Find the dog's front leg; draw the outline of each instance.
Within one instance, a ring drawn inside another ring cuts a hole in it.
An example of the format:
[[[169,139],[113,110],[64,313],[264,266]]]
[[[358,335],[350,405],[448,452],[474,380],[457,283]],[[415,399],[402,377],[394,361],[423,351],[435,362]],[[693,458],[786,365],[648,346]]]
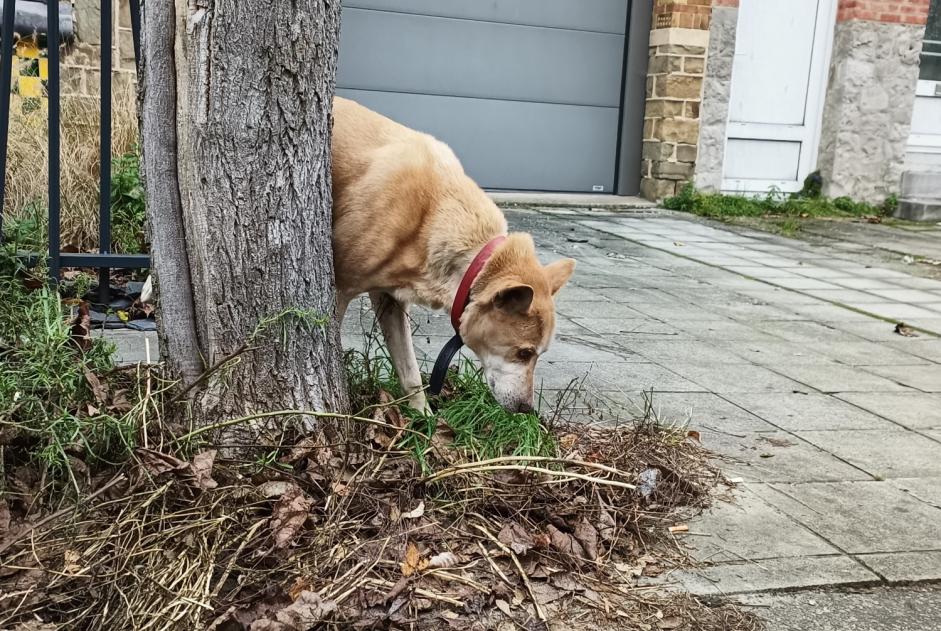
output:
[[[414,350],[408,319],[407,307],[388,294],[374,291],[370,296],[373,308],[379,322],[394,368],[411,407],[418,411],[430,412],[423,389],[420,371]]]

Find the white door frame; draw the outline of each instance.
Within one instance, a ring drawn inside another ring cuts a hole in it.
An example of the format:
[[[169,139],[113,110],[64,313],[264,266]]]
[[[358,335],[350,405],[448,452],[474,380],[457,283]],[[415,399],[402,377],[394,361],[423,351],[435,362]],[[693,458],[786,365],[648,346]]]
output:
[[[941,154],[941,128],[939,128],[938,133],[932,134],[922,134],[912,133],[909,138],[907,148],[907,153],[936,154]],[[941,99],[941,81],[918,80],[916,94],[916,99],[935,98]]]
[[[802,142],[796,181],[768,180],[730,180],[723,177],[723,190],[728,192],[747,193],[765,193],[775,187],[783,192],[795,192],[802,188],[804,178],[815,169],[818,157],[825,103],[826,91],[833,48],[837,10],[837,0],[818,0],[817,17],[814,32],[813,49],[808,80],[808,90],[803,125],[779,125],[735,122],[728,120],[725,143],[730,138],[751,138]],[[735,79],[733,74],[731,91],[735,91]]]

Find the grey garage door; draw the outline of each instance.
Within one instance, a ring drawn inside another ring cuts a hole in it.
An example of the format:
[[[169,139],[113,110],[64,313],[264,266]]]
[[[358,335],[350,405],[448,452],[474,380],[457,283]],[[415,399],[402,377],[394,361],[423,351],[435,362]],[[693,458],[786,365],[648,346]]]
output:
[[[451,145],[469,172],[483,187],[494,189],[560,191],[613,191],[614,184],[626,18],[628,0],[344,0],[337,92],[413,128],[431,133]]]

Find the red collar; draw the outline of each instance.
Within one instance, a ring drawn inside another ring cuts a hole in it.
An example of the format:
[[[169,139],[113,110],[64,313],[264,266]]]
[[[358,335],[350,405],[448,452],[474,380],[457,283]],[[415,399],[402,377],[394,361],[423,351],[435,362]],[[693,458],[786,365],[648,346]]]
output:
[[[472,285],[495,250],[507,237],[501,235],[493,239],[482,248],[470,264],[461,281],[453,302],[450,314],[451,322],[455,331],[459,333],[461,318],[466,307],[470,301],[470,292]]]

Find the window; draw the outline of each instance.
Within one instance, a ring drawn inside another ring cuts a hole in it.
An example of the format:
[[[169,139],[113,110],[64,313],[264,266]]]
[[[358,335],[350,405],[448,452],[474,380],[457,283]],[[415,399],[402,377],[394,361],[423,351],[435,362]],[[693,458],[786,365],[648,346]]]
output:
[[[941,82],[941,0],[932,0],[929,12],[920,65],[920,80],[935,81]]]

